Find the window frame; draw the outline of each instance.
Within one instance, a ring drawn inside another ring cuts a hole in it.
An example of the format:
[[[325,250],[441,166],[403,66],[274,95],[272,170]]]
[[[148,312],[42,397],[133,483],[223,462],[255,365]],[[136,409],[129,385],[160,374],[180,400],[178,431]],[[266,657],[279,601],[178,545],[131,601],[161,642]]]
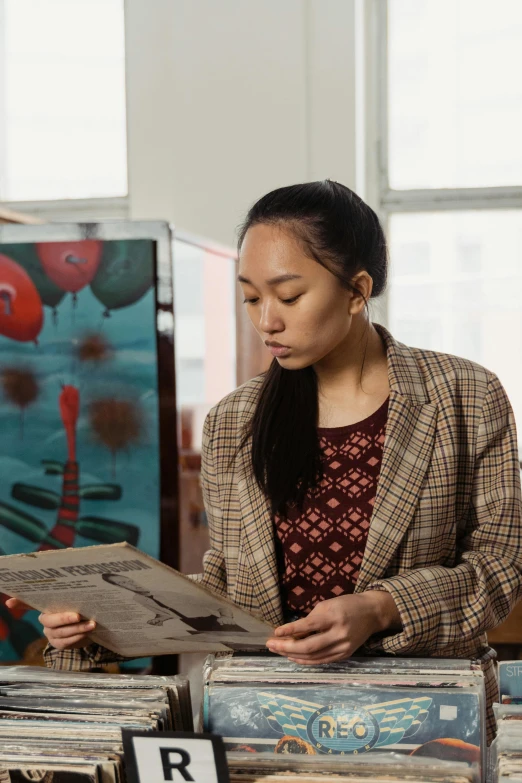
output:
[[[431,188],[398,190],[391,188],[389,183],[388,124],[388,18],[389,0],[374,0],[376,17],[378,44],[376,48],[376,58],[375,69],[379,75],[376,99],[377,105],[379,148],[379,205],[382,215],[387,218],[390,214],[400,212],[425,212],[445,210],[509,209],[522,208],[522,186],[503,186],[463,188]]]
[[[0,201],[1,205],[7,209],[37,217],[47,222],[96,222],[106,220],[123,220],[130,219],[130,201],[129,196],[82,199],[77,199],[22,201]]]
[[[389,174],[388,123],[388,22],[389,0],[371,0],[365,22],[366,67],[367,71],[366,80],[367,99],[366,118],[369,139],[366,154],[366,187],[370,202],[375,208],[382,222],[386,235],[389,236],[390,219],[395,214],[411,212],[419,213],[449,211],[496,210],[522,209],[522,186],[505,186],[437,189],[431,188],[398,190],[390,187]],[[389,322],[389,289],[383,296],[381,308],[387,326]],[[519,457],[522,468],[522,429],[519,441]]]

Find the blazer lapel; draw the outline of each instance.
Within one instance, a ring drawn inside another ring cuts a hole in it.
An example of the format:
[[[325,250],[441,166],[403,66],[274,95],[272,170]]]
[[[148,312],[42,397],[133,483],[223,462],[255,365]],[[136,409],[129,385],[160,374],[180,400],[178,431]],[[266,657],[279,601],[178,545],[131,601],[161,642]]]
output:
[[[388,567],[413,518],[434,445],[437,417],[437,406],[432,404],[414,406],[408,398],[391,389],[381,468],[365,551],[356,586],[356,592],[361,592],[372,582],[385,576]]]
[[[438,409],[437,405],[429,402],[424,379],[412,350],[394,339],[384,327],[374,324],[386,344],[390,390],[390,396],[381,468],[365,551],[355,591],[360,593],[375,580],[383,578],[413,518],[430,461],[435,441]]]
[[[242,515],[241,536],[241,547],[245,553],[250,570],[252,583],[263,618],[277,625],[283,623],[283,616],[272,519],[269,503],[254,478],[249,464],[250,458],[250,441],[248,441],[242,450],[242,462],[238,484],[238,492]]]

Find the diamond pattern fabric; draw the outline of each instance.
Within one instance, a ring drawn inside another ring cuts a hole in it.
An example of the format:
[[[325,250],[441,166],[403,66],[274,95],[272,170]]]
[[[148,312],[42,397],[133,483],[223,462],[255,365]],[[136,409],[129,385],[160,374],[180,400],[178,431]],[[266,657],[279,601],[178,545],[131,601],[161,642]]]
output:
[[[338,428],[319,428],[323,475],[318,486],[307,494],[302,513],[297,507],[289,507],[286,517],[274,516],[283,606],[287,619],[307,615],[319,601],[353,592],[364,553],[382,459],[389,398],[379,409],[361,422]]]

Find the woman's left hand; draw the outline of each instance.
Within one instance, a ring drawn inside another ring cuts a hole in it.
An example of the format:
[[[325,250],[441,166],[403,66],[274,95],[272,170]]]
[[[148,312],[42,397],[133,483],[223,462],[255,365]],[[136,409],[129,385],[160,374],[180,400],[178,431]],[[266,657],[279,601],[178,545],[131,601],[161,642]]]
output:
[[[291,623],[280,626],[275,631],[275,636],[267,641],[267,649],[282,655],[299,664],[313,664],[328,663],[345,659],[353,655],[356,651],[371,635],[390,629],[399,630],[401,626],[400,616],[394,601],[388,592],[375,590],[366,593],[345,595],[319,602],[308,616]]]

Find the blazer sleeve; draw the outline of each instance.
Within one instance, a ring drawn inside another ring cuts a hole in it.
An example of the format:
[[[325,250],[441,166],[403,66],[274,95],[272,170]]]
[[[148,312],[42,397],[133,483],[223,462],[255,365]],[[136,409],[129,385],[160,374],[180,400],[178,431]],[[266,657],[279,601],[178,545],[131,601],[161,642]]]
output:
[[[208,522],[210,549],[205,553],[203,561],[203,574],[191,576],[214,592],[223,595],[227,595],[227,584],[225,560],[223,549],[223,511],[220,497],[216,464],[216,446],[219,436],[219,430],[216,425],[217,414],[215,408],[209,412],[205,420],[202,439],[202,451],[201,482],[204,505]]]
[[[208,519],[211,548],[205,553],[203,573],[190,575],[192,579],[204,585],[214,592],[226,595],[227,589],[225,562],[222,550],[222,511],[220,503],[214,450],[215,426],[212,410],[206,418],[203,431],[202,450],[202,466],[201,479],[205,509]],[[72,671],[90,670],[111,662],[119,662],[130,659],[117,654],[95,643],[86,647],[69,650],[58,650],[48,644],[43,653],[45,663],[47,667]]]
[[[472,492],[463,532],[457,544],[457,559],[454,567],[435,566],[417,569],[376,582],[366,589],[387,590],[394,599],[402,619],[402,631],[380,640],[369,640],[369,650],[382,650],[393,654],[437,655],[446,648],[471,641],[503,621],[522,594],[522,509],[517,437],[513,412],[505,391],[497,377],[491,374],[485,396],[478,429]]]
[[[48,643],[43,653],[45,665],[49,668],[71,671],[91,671],[100,667],[107,663],[131,660],[109,650],[94,642],[86,647],[76,649],[62,650],[58,650]]]

